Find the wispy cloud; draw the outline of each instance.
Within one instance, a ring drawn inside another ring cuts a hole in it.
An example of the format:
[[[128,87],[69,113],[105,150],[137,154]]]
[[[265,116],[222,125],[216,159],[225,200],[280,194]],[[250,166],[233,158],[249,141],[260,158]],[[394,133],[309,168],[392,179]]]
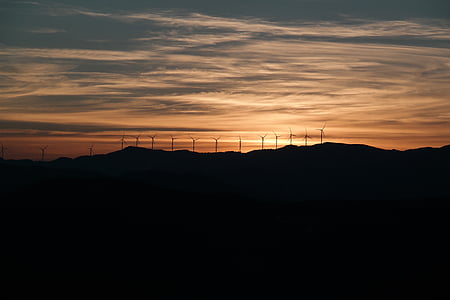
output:
[[[450,39],[450,21],[443,19],[381,20],[373,20],[348,17],[340,20],[330,21],[291,21],[287,22],[279,21],[268,21],[257,17],[233,18],[207,15],[199,13],[168,11],[157,11],[133,13],[120,12],[110,13],[60,5],[49,7],[48,13],[55,16],[80,15],[98,18],[108,18],[126,22],[147,22],[151,24],[158,24],[167,28],[175,28],[188,29],[188,31],[209,30],[219,30],[235,32],[244,32],[256,34],[269,34],[273,36],[307,37],[309,36],[343,38],[379,37],[409,37],[427,39]]]
[[[20,129],[27,130],[31,128],[34,130],[27,133],[30,134],[36,135],[41,134],[51,135],[49,134],[85,133],[100,133],[105,132],[144,131],[153,131],[160,132],[158,131],[197,132],[221,131],[220,129],[214,128],[178,127],[119,127],[109,124],[84,123],[78,124],[77,123],[67,124],[44,122],[21,121],[13,120],[0,120],[0,127],[7,130],[12,129]]]
[[[105,50],[72,49],[63,49],[21,48],[5,47],[0,49],[0,55],[7,57],[8,56],[35,58],[65,59],[68,60],[87,60],[110,61],[146,60],[153,58],[152,53],[147,51],[127,51]]]
[[[65,30],[56,28],[42,27],[41,28],[37,28],[28,30],[28,32],[42,34],[48,34],[61,33],[66,32]]]
[[[441,20],[433,22],[429,20],[422,20],[408,21],[404,20],[392,21],[376,21],[357,19],[349,19],[353,22],[333,22],[329,21],[309,22],[297,22],[281,23],[271,22],[255,18],[247,19],[235,19],[203,15],[196,13],[178,16],[174,16],[166,13],[159,14],[151,13],[138,13],[140,14],[116,15],[107,16],[118,20],[131,21],[145,20],[157,22],[170,27],[191,28],[223,29],[238,32],[262,33],[275,35],[288,36],[295,36],[299,37],[304,36],[339,37],[343,38],[354,37],[380,36],[384,37],[407,36],[430,38],[450,39],[450,33],[448,28],[449,22]]]

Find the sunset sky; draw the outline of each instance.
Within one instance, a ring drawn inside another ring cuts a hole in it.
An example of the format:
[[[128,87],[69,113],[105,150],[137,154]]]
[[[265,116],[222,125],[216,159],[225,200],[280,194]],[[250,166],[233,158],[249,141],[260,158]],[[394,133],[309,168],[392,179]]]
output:
[[[97,154],[120,149],[120,138],[124,133],[130,146],[135,144],[133,136],[141,134],[141,146],[150,147],[150,135],[156,134],[156,148],[170,150],[170,135],[177,137],[175,149],[191,149],[190,136],[197,137],[196,151],[214,151],[214,137],[220,137],[219,150],[238,150],[238,136],[242,136],[244,152],[260,147],[259,135],[267,134],[265,148],[274,148],[274,132],[280,135],[279,145],[288,144],[289,127],[297,135],[294,144],[302,145],[306,127],[312,144],[320,142],[320,129],[326,122],[325,141],[368,144],[377,147],[403,149],[450,144],[450,0],[324,0],[132,1],[39,1],[2,0],[0,4],[0,142],[7,147],[6,158],[39,158],[41,145],[48,145],[48,159],[63,156],[75,157],[88,154],[88,147],[93,143]]]

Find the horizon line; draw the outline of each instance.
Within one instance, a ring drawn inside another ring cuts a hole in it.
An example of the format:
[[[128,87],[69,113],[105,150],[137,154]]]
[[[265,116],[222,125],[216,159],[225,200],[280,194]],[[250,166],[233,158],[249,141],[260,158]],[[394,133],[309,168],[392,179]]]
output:
[[[90,157],[102,156],[125,151],[128,149],[140,149],[148,151],[161,152],[186,152],[200,154],[210,154],[214,155],[227,153],[246,154],[253,152],[274,152],[288,148],[304,148],[319,147],[332,144],[336,145],[357,146],[362,146],[380,150],[385,151],[392,151],[405,152],[414,150],[429,149],[441,149],[446,147],[450,147],[450,143],[439,147],[434,147],[430,146],[406,149],[405,150],[391,149],[382,148],[366,144],[356,143],[323,142],[306,146],[304,145],[296,145],[294,144],[281,146],[276,149],[274,148],[258,149],[254,149],[247,151],[239,151],[231,150],[214,152],[216,151],[193,151],[189,149],[176,149],[172,151],[165,149],[152,149],[147,147],[137,146],[130,145],[125,147],[126,148],[103,153],[90,154],[71,157],[65,156],[59,156],[53,159],[37,160],[29,158],[19,159],[9,159],[1,157],[0,158],[1,161],[21,161],[44,162],[50,162],[55,161],[61,159],[77,159],[81,158]]]

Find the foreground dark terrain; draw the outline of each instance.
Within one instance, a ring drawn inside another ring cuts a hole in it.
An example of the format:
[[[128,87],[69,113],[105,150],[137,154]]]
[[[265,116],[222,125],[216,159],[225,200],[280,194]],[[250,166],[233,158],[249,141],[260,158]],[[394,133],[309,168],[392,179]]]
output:
[[[179,297],[196,299],[247,296],[278,296],[292,294],[292,298],[321,297],[396,298],[410,296],[428,298],[449,296],[450,249],[448,245],[450,196],[449,188],[450,147],[404,151],[388,151],[361,145],[328,144],[305,148],[289,146],[278,150],[257,151],[246,154],[234,153],[202,154],[185,151],[165,152],[132,147],[111,154],[41,163],[28,161],[0,161],[2,187],[1,214],[2,238],[1,267],[3,280],[11,287],[35,284],[37,290],[58,284],[73,292],[90,283],[101,288],[103,280],[118,280],[129,283],[126,296]],[[117,289],[106,285],[101,295],[118,293]],[[27,289],[15,288],[14,295],[19,296]]]

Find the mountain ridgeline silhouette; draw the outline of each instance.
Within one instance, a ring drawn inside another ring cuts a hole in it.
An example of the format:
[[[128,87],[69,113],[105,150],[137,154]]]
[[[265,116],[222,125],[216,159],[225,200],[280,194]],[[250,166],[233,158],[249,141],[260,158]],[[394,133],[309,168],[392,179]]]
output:
[[[45,182],[50,184],[53,179],[60,180],[64,178],[88,179],[93,177],[104,180],[108,178],[142,184],[142,189],[147,185],[157,186],[178,191],[229,194],[262,200],[297,201],[318,199],[357,200],[408,199],[431,197],[449,197],[450,193],[445,187],[449,179],[448,171],[450,167],[450,146],[439,148],[424,148],[404,151],[384,150],[364,145],[354,145],[329,143],[306,147],[288,146],[275,150],[259,150],[246,153],[229,152],[215,153],[200,153],[182,150],[172,152],[133,147],[103,155],[85,156],[74,159],[62,158],[50,162],[10,161],[3,162],[3,168],[13,169],[3,172],[3,182],[8,182],[7,188],[28,184]],[[55,185],[50,191],[59,188]],[[79,185],[76,189],[84,189]]]
[[[450,259],[447,238],[450,227],[448,215],[450,210],[450,146],[402,151],[380,149],[363,145],[325,143],[306,147],[288,146],[275,150],[261,150],[249,152],[197,153],[183,150],[174,152],[133,147],[107,154],[59,159],[47,162],[0,160],[0,182],[2,190],[0,224],[6,230],[3,236],[2,275],[6,281],[37,280],[76,282],[80,280],[114,279],[145,283],[132,287],[137,296],[217,299],[235,296],[237,292],[254,297],[259,295],[286,298],[282,295],[372,298],[414,296],[429,298],[448,295]]]

